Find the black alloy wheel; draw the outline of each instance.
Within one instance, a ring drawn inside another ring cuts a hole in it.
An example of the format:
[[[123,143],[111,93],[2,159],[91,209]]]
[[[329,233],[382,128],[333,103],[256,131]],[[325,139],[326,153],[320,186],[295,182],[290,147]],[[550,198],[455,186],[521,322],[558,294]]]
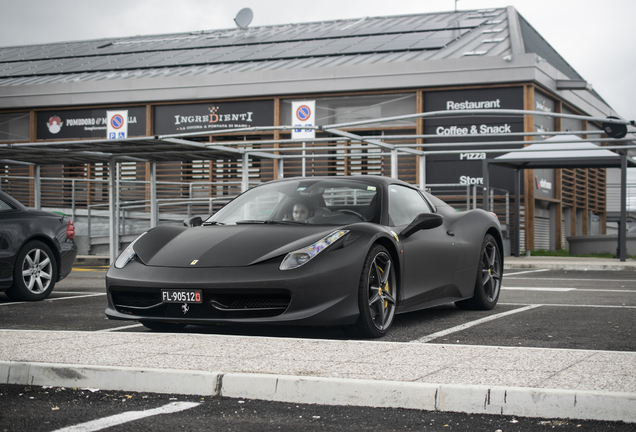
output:
[[[359,336],[365,338],[378,338],[384,336],[388,331],[393,323],[396,308],[397,288],[395,270],[392,259],[387,249],[380,245],[375,245],[368,254],[364,264],[359,287],[359,306],[360,314],[357,322],[350,328],[346,329],[346,333],[352,336]]]
[[[461,309],[481,310],[490,310],[496,305],[499,297],[502,283],[503,268],[500,249],[497,242],[492,235],[487,234],[484,239],[482,245],[478,270],[473,297],[465,300],[454,303]]]

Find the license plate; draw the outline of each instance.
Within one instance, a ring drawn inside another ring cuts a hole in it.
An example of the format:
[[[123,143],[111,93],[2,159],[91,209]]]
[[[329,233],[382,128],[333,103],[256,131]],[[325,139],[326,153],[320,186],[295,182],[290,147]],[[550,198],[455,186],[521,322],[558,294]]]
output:
[[[162,298],[162,303],[202,303],[202,290],[161,290]]]

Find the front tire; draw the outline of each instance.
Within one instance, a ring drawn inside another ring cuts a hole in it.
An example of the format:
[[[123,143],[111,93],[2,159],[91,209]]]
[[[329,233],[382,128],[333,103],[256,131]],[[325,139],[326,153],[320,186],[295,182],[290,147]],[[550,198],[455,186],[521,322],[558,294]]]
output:
[[[44,242],[34,240],[25,244],[18,254],[16,260],[13,272],[13,284],[6,292],[7,296],[13,300],[30,301],[41,301],[48,297],[54,287],[57,280],[58,272],[58,267],[56,257],[48,246]]]
[[[392,259],[387,249],[380,245],[375,245],[370,251],[365,260],[359,286],[358,301],[360,314],[356,323],[344,331],[349,335],[367,338],[378,338],[384,336],[390,328],[393,322],[396,308],[397,288],[395,270]]]
[[[487,234],[484,239],[481,250],[480,258],[473,297],[455,303],[458,308],[470,310],[491,310],[497,303],[501,288],[503,269],[500,249],[497,242],[492,235]]]

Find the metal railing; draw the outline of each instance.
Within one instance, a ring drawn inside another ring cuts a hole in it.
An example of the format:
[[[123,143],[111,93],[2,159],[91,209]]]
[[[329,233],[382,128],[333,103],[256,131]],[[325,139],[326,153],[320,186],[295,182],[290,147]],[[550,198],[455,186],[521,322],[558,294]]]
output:
[[[621,190],[620,184],[607,184],[606,189],[606,209],[609,213],[613,211],[618,212],[620,211]],[[628,213],[636,211],[636,183],[627,183],[626,188],[626,194],[627,200],[626,204]]]

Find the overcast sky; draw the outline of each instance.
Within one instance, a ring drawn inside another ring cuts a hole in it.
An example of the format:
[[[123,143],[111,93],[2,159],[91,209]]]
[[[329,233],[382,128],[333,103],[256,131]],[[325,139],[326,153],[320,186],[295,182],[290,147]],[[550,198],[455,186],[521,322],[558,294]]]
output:
[[[254,13],[253,26],[378,16],[447,11],[455,9],[455,0],[323,0],[310,2],[294,0],[84,0],[0,0],[0,46],[9,46],[139,35],[195,31],[234,27],[233,18],[242,7],[250,7]],[[461,10],[514,6],[529,22],[595,89],[621,116],[629,120],[636,120],[636,54],[634,47],[636,40],[636,0],[458,0],[457,7]]]

